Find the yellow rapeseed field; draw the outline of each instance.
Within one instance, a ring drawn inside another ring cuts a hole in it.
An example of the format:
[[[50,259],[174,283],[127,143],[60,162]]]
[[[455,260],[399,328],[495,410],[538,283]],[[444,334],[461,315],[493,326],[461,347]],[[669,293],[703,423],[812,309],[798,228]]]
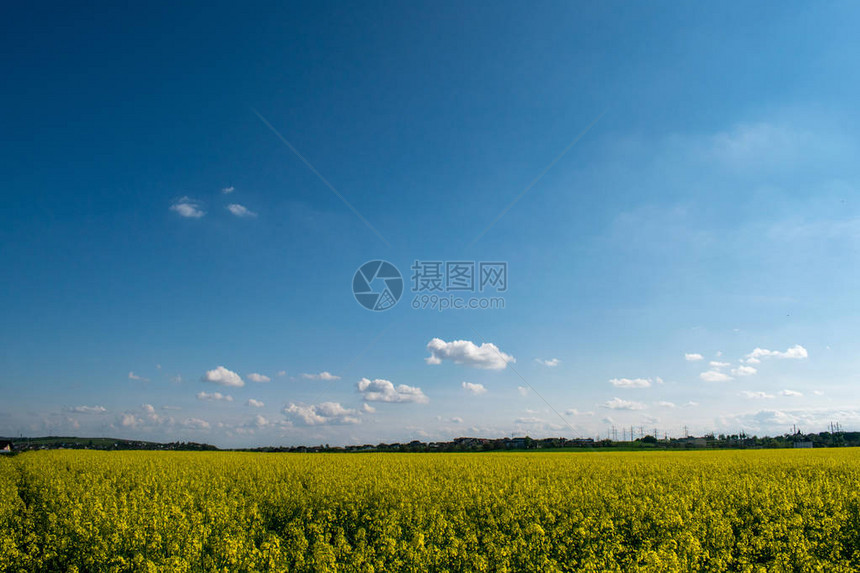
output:
[[[364,454],[305,454],[54,451],[34,452],[0,460],[0,571],[338,571],[361,572],[402,571],[859,571],[860,563],[860,452],[850,449],[794,451],[596,453]]]

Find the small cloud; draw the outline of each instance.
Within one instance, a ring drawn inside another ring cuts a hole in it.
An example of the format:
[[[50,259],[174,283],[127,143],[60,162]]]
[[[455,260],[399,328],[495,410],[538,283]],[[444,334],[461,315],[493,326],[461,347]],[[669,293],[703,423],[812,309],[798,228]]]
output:
[[[134,372],[130,371],[128,375],[128,379],[132,380],[148,382],[149,380],[150,379],[134,374]]]
[[[518,386],[517,389],[518,393],[522,396],[526,396],[529,392],[529,388],[522,386]]]
[[[239,204],[231,204],[226,207],[231,213],[237,217],[244,218],[254,218],[258,216],[255,212],[251,211],[244,206]]]
[[[824,392],[823,392],[819,390],[814,390],[813,393],[814,395],[819,396],[824,395]]]
[[[280,370],[275,374],[279,377],[281,377],[286,376],[287,372],[284,370]]]
[[[731,366],[731,364],[727,362],[714,361],[710,361],[709,364],[710,367],[717,369],[723,368]]]
[[[247,406],[253,407],[260,408],[264,407],[264,402],[254,399],[249,399],[246,403]]]
[[[689,401],[683,405],[685,406],[683,407],[695,407],[699,406],[699,402],[693,401]]]
[[[699,353],[686,353],[684,356],[686,361],[699,361],[703,359],[703,355]]]
[[[797,391],[786,389],[782,391],[781,390],[780,395],[790,397],[802,397],[803,395],[802,393]]]
[[[750,366],[743,365],[731,370],[732,375],[740,377],[753,375],[757,373],[757,368]]]
[[[228,194],[232,193],[235,189],[233,186],[229,186],[221,189],[222,194]]]
[[[173,411],[177,411],[181,410],[181,407],[169,405],[164,405],[166,406],[162,406],[163,411],[164,410]]]
[[[207,421],[197,418],[188,418],[181,422],[182,427],[192,430],[200,430],[209,429],[210,425]]]
[[[207,371],[200,380],[230,387],[243,387],[245,384],[241,377],[236,373],[227,369],[222,366],[218,366],[216,369]]]
[[[605,408],[619,410],[640,410],[645,408],[645,405],[639,402],[624,400],[616,397],[601,405]]]
[[[304,405],[291,403],[282,411],[285,415],[308,426],[335,424],[333,425],[352,424],[356,424],[360,423],[355,410],[344,408],[340,403],[332,402],[325,402],[315,405]]]
[[[330,381],[339,380],[341,377],[332,374],[326,371],[324,371],[317,374],[302,373],[301,377],[305,379],[314,380]]]
[[[376,409],[368,404],[363,402],[362,406],[362,410],[366,413],[375,413]]]
[[[759,364],[762,358],[774,357],[780,359],[804,359],[808,358],[808,352],[802,345],[796,345],[783,352],[759,348],[755,348],[752,352],[746,355],[746,362],[749,364]]]
[[[505,369],[509,363],[516,362],[515,358],[500,351],[496,345],[488,342],[477,346],[473,342],[465,340],[458,340],[447,342],[438,338],[434,338],[426,346],[432,355],[425,359],[426,363],[433,365],[440,364],[444,360],[449,360],[455,363],[477,368],[498,370]]]
[[[646,388],[651,386],[651,379],[635,378],[637,379],[619,378],[609,380],[609,383],[618,388]]]
[[[715,357],[719,358],[720,357],[724,354],[723,353],[722,351],[718,351],[715,353]]]
[[[171,377],[170,381],[177,384],[182,382],[183,380],[182,376],[179,374],[174,375],[176,376]]]
[[[538,363],[548,367],[555,367],[559,365],[561,361],[557,358],[545,359],[536,358],[535,361]]]
[[[170,206],[170,210],[175,212],[185,218],[199,218],[204,217],[205,213],[200,206],[199,203],[187,197],[182,197],[176,201]]]
[[[460,417],[452,417],[450,420],[450,422],[457,424],[459,424],[463,423],[463,419]]]
[[[270,382],[271,378],[267,376],[257,373],[251,373],[246,376],[249,381],[259,383],[263,383]]]
[[[473,395],[479,395],[487,393],[485,386],[479,383],[471,383],[463,381],[461,385],[464,390]]]
[[[196,396],[198,400],[207,401],[226,401],[230,402],[234,400],[231,395],[223,395],[219,392],[209,393],[201,391]]]
[[[774,395],[767,393],[763,391],[743,391],[739,394],[749,399],[767,399],[774,398]]]
[[[425,395],[419,387],[414,387],[403,384],[395,386],[392,382],[382,379],[369,380],[368,378],[362,378],[357,384],[358,391],[361,393],[365,401],[373,401],[395,403],[425,403],[429,402],[429,398]]]
[[[79,406],[68,408],[67,407],[66,411],[71,413],[88,414],[102,414],[107,412],[107,409],[102,406],[84,406]]]
[[[676,404],[670,401],[659,401],[655,404],[658,406],[668,408],[675,408]]]
[[[704,381],[709,382],[723,382],[733,380],[732,377],[722,372],[715,370],[703,372],[698,376]]]

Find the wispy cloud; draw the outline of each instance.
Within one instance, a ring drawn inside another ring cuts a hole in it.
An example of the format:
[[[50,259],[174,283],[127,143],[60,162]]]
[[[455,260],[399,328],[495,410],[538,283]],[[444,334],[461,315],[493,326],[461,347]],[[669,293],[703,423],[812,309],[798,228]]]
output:
[[[246,376],[249,381],[259,383],[263,383],[270,382],[271,378],[267,376],[257,373],[251,373]]]
[[[780,391],[780,395],[790,397],[801,397],[804,395],[800,392],[788,389],[787,389]]]
[[[703,360],[703,355],[698,353],[686,353],[684,356],[686,361],[698,361]]]
[[[652,379],[637,378],[633,379],[625,378],[616,378],[609,380],[609,383],[614,386],[620,388],[646,388],[652,385]]]
[[[224,395],[218,392],[210,393],[205,392],[201,391],[202,392],[198,392],[196,396],[198,400],[207,401],[225,401],[232,402],[233,400],[232,396],[228,395]]]
[[[206,214],[198,202],[186,196],[177,200],[170,206],[170,210],[175,212],[185,218],[201,218]]]
[[[308,373],[302,373],[301,377],[305,379],[314,380],[331,381],[338,380],[342,377],[331,374],[327,371],[324,371],[316,374]]]
[[[708,382],[721,382],[730,381],[734,379],[730,376],[717,370],[709,370],[711,371],[702,372],[699,376],[701,380]]]
[[[249,399],[246,403],[247,407],[248,406],[259,408],[264,407],[264,402],[254,399]]]
[[[761,362],[761,359],[771,357],[781,359],[804,359],[808,358],[808,352],[802,345],[796,345],[783,352],[770,350],[756,347],[751,353],[746,355],[746,362],[749,364],[757,364]]]
[[[222,194],[228,194],[233,193],[235,189],[234,186],[229,186],[221,189]]]
[[[625,400],[616,397],[602,404],[602,407],[610,409],[621,410],[641,410],[645,408],[645,405],[639,402]]]
[[[538,363],[548,367],[554,367],[558,366],[561,362],[558,358],[544,359],[537,358],[534,360]]]
[[[478,346],[471,341],[459,340],[448,342],[438,338],[434,338],[426,346],[432,355],[425,359],[426,363],[432,365],[441,364],[443,360],[449,360],[454,363],[484,369],[491,369],[498,370],[505,369],[509,363],[517,362],[513,356],[501,352],[497,346],[492,343],[486,342]]]
[[[102,406],[97,405],[95,406],[91,406],[81,405],[83,406],[78,406],[67,408],[66,409],[67,412],[83,414],[102,414],[107,412],[107,409]]]
[[[464,390],[469,393],[473,395],[479,395],[484,394],[488,391],[483,384],[477,383],[471,383],[463,381],[461,385]]]
[[[226,207],[234,216],[242,218],[253,218],[258,216],[257,213],[250,210],[244,206],[240,204],[231,204]]]
[[[744,397],[750,399],[767,399],[774,398],[774,395],[763,391],[743,391],[739,393]]]

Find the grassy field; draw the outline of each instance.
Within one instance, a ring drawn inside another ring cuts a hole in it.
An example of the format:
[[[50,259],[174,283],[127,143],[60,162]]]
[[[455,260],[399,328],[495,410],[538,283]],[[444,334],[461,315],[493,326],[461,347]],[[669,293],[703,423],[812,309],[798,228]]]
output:
[[[5,571],[742,571],[860,571],[860,452],[853,449],[826,450],[602,453],[369,454],[363,455],[158,452],[43,451],[0,459],[0,570]]]

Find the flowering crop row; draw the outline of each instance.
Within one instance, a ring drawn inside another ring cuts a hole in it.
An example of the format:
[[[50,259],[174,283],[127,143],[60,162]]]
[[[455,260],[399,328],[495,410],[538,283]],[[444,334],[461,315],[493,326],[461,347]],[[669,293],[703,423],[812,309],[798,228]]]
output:
[[[56,451],[34,452],[0,460],[0,571],[269,571],[370,572],[393,571],[860,571],[860,457],[854,449],[835,450],[645,453],[329,454]]]

